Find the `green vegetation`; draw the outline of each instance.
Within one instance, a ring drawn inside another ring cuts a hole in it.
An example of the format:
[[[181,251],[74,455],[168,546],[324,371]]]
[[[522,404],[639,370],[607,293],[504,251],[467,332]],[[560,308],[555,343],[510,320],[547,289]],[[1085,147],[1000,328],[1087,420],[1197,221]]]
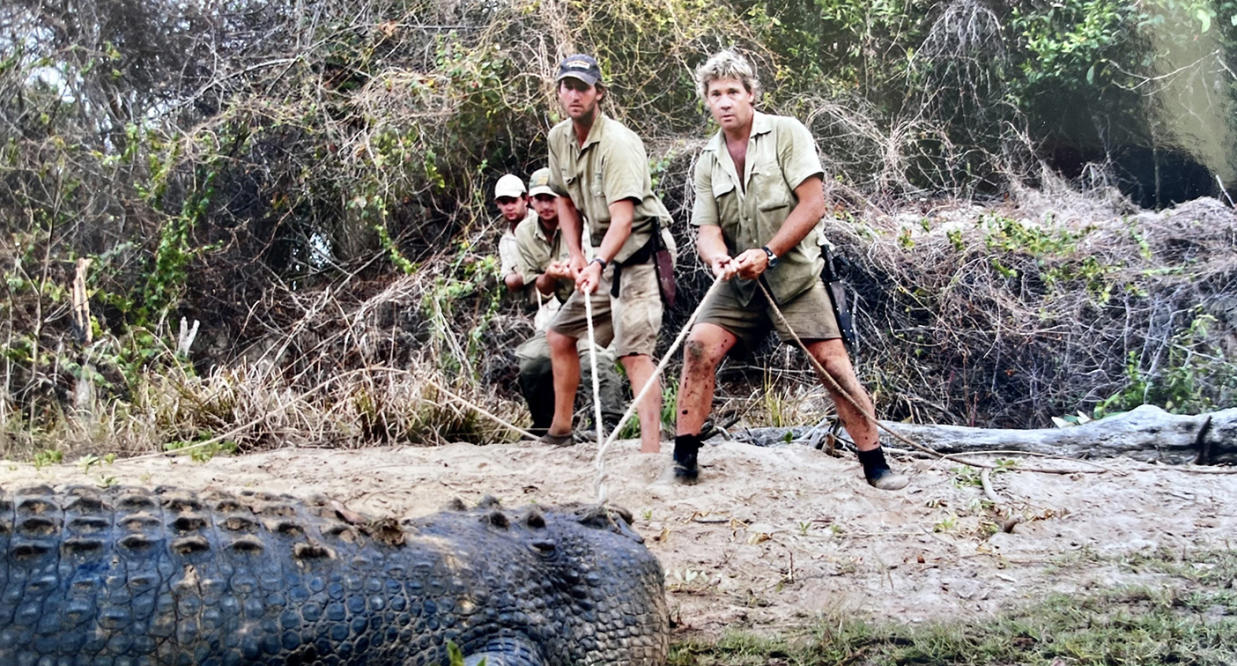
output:
[[[714,643],[687,641],[672,646],[671,666],[725,664],[729,666],[778,664],[815,665],[838,664],[965,664],[974,666],[1016,664],[1040,665],[1181,664],[1221,666],[1237,659],[1237,597],[1228,584],[1237,574],[1237,555],[1229,551],[1183,553],[1158,552],[1116,563],[1123,570],[1161,573],[1176,577],[1180,583],[1166,588],[1120,587],[1085,596],[1054,595],[1026,607],[1001,613],[998,617],[908,625],[893,619],[866,622],[832,613],[809,630],[772,638],[733,633]]]
[[[1207,328],[1216,324],[1215,318],[1196,310],[1188,328],[1174,335],[1160,358],[1147,363],[1138,352],[1130,351],[1126,371],[1129,382],[1125,388],[1100,402],[1094,407],[1095,418],[1116,412],[1127,411],[1143,404],[1156,404],[1173,413],[1191,414],[1209,411],[1219,405],[1230,405],[1237,401],[1237,363],[1227,357],[1222,349],[1210,341]]]

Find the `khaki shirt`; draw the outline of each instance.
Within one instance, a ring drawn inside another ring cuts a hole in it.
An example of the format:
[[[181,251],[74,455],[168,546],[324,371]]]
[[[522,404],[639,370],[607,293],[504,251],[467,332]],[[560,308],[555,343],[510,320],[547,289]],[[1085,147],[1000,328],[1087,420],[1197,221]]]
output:
[[[508,225],[506,218],[499,216],[497,223],[505,230],[500,238],[498,245],[500,264],[500,278],[504,279],[509,273],[520,270],[519,265],[520,257],[516,235]],[[535,211],[530,206],[524,219],[518,224],[516,228],[530,220],[535,224],[538,217]]]
[[[780,228],[797,203],[793,190],[810,177],[824,173],[809,130],[797,119],[755,112],[745,159],[745,172],[740,180],[720,130],[705,146],[696,164],[694,175],[695,198],[691,222],[695,226],[720,226],[730,255],[736,256],[744,251],[766,245]],[[765,271],[764,275],[775,299],[781,304],[806,291],[818,280],[823,266],[818,239],[819,229],[813,229],[799,244],[779,257],[778,265]],[[758,291],[754,280],[735,279],[730,282],[742,304],[747,305]]]
[[[544,273],[549,264],[555,261],[564,261],[570,256],[557,228],[552,235],[547,236],[537,217],[533,216],[520,223],[515,230],[515,237],[519,255],[518,269],[526,284],[532,285],[537,276]],[[560,302],[567,300],[574,288],[574,282],[568,279],[560,279],[555,286],[554,294]],[[535,284],[532,288],[536,290]]]
[[[662,227],[669,227],[671,220],[668,211],[652,190],[647,158],[643,143],[636,134],[618,122],[599,112],[582,147],[577,143],[571,120],[562,121],[550,131],[547,141],[549,149],[550,187],[561,196],[568,196],[581,214],[592,237],[581,239],[595,247],[600,245],[610,225],[609,204],[631,198],[635,204],[632,232],[613,260],[621,263],[646,244],[651,236],[654,219],[659,219]]]

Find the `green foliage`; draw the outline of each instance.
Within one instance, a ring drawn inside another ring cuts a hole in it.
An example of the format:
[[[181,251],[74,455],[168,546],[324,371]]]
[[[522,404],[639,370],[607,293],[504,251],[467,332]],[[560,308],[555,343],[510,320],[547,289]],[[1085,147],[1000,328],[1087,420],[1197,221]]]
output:
[[[1021,68],[1026,85],[1034,87],[1047,83],[1055,87],[1079,88],[1097,84],[1096,77],[1108,72],[1107,64],[1110,53],[1128,42],[1129,21],[1134,10],[1133,4],[1107,0],[1066,0],[1045,6],[1027,5],[1012,7],[1011,28],[1020,35],[1028,55]]]
[[[1174,336],[1158,358],[1145,359],[1135,351],[1129,352],[1126,367],[1127,386],[1094,406],[1094,415],[1097,419],[1109,414],[1128,411],[1142,404],[1156,405],[1172,413],[1193,414],[1205,412],[1218,405],[1230,405],[1237,396],[1237,364],[1227,357],[1222,350],[1208,342],[1208,327],[1217,323],[1214,317],[1196,312],[1188,327]]]
[[[194,462],[205,462],[219,455],[230,455],[236,453],[238,446],[234,441],[217,441],[204,435],[196,441],[174,441],[164,444],[164,450],[169,452],[186,451]]]
[[[1076,250],[1078,240],[1089,232],[1088,228],[1072,230],[1056,225],[1049,219],[1042,224],[1035,224],[995,214],[988,214],[980,217],[979,222],[986,230],[985,243],[989,248],[1010,252],[1026,253],[1033,257],[1060,256],[1072,254]]]
[[[499,265],[493,256],[477,256],[472,245],[462,240],[445,275],[434,280],[433,287],[423,298],[422,309],[432,325],[432,342],[441,368],[448,373],[461,373],[465,376],[476,378],[476,363],[482,352],[485,332],[502,302],[503,290],[499,278]],[[458,325],[462,308],[472,305],[470,321],[475,323],[464,331]]]
[[[63,462],[63,452],[59,450],[44,449],[36,452],[33,459],[33,463],[36,469],[55,464],[59,464]]]
[[[392,263],[406,275],[412,275],[416,270],[416,266],[404,256],[392,239],[385,225],[379,224],[375,224],[373,228],[378,235],[381,245],[388,255]]]

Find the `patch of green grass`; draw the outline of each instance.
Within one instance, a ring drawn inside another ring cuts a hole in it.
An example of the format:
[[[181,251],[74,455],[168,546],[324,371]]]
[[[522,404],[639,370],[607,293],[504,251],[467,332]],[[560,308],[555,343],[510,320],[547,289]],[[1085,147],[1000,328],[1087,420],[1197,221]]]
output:
[[[1050,595],[1036,604],[987,619],[956,622],[944,620],[920,625],[899,624],[895,619],[877,624],[835,615],[819,622],[815,627],[792,634],[769,637],[732,633],[715,642],[685,641],[672,646],[669,665],[765,665],[888,664],[1047,665],[1178,664],[1216,666],[1237,663],[1237,598],[1231,585],[1237,572],[1237,553],[1228,550],[1179,553],[1162,550],[1117,561],[1122,568],[1171,574],[1185,581],[1180,587],[1147,588],[1141,587],[1118,588],[1087,596]]]

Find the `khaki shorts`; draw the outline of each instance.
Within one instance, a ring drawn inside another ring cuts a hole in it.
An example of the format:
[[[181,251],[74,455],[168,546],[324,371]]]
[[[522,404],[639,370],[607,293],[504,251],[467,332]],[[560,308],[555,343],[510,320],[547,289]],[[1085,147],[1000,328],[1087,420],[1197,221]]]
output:
[[[613,342],[613,351],[617,358],[640,354],[653,356],[662,320],[662,305],[654,265],[650,263],[626,266],[622,268],[619,298],[611,298],[610,293],[614,266],[609,264],[603,272],[601,283],[591,297],[595,342],[602,347],[608,346]],[[587,319],[583,294],[576,290],[564,304],[550,325],[550,330],[578,339],[587,337]]]
[[[755,349],[764,333],[773,327],[783,342],[794,341],[790,331],[768,304],[763,292],[758,290],[747,308],[740,304],[733,289],[727,285],[718,289],[701,307],[698,322],[717,325],[736,336],[748,349]],[[796,335],[804,342],[842,338],[825,286],[820,280],[815,280],[812,287],[785,304],[779,304],[779,308]]]

